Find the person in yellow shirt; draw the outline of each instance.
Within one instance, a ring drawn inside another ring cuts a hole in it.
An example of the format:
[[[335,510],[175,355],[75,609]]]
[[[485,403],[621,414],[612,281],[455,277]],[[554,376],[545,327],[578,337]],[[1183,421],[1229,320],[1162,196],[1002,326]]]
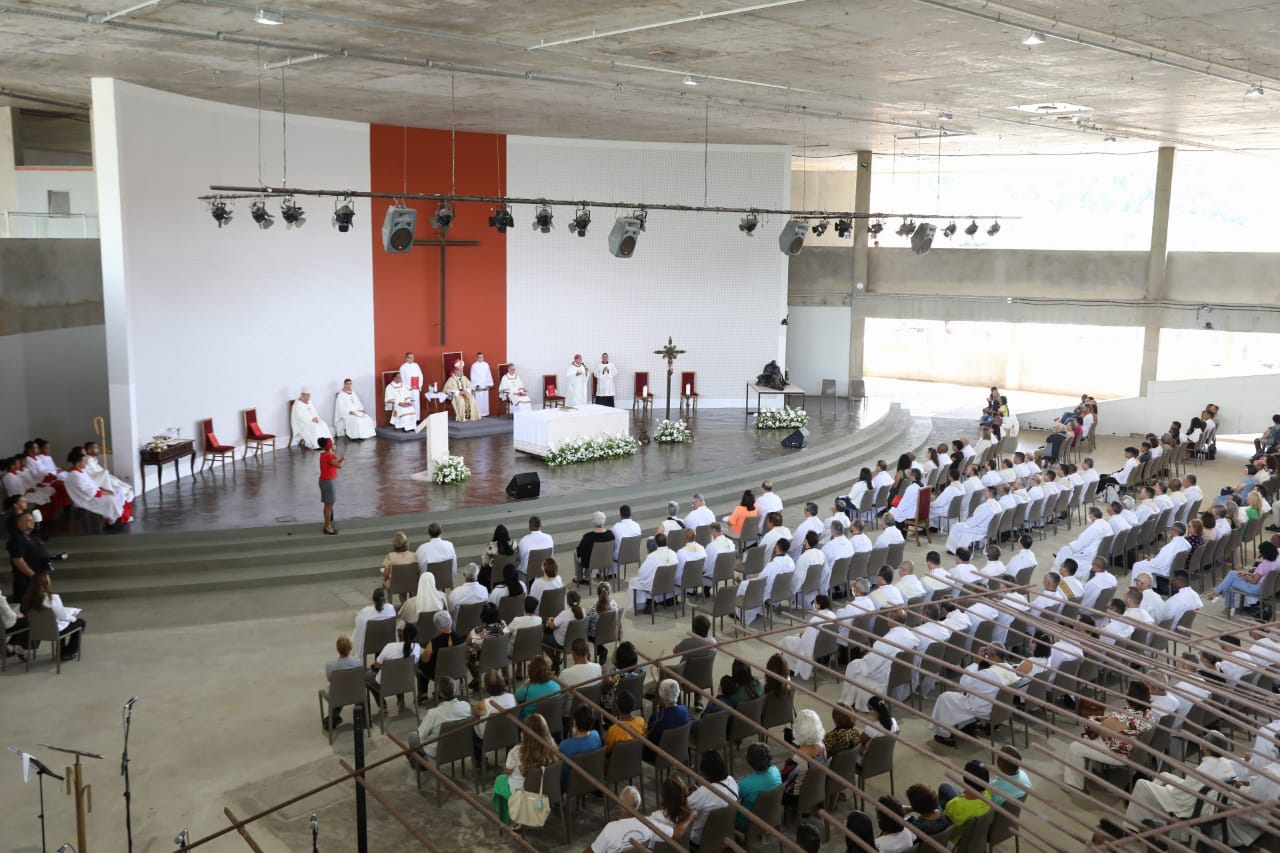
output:
[[[644,718],[633,716],[635,701],[633,695],[625,691],[618,691],[616,698],[616,709],[620,720],[607,730],[604,740],[604,745],[608,754],[612,752],[614,747],[620,742],[637,737],[643,739],[646,733],[646,723]]]

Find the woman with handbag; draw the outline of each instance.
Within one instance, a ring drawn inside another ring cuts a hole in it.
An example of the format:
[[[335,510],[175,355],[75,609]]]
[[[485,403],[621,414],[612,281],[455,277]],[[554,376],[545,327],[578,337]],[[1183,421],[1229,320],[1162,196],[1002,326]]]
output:
[[[520,744],[510,749],[505,762],[506,772],[495,779],[493,791],[493,805],[503,822],[518,830],[525,821],[541,826],[545,820],[550,806],[542,792],[526,792],[523,785],[526,777],[534,768],[546,768],[560,760],[561,756],[544,717],[535,713],[526,720],[530,731],[524,734]],[[537,801],[542,801],[541,821],[530,820],[539,811]],[[554,777],[553,784],[559,784],[559,779]]]

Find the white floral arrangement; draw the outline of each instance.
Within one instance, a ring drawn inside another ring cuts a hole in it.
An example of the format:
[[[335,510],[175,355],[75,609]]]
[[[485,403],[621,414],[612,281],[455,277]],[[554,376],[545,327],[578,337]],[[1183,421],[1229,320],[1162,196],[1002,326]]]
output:
[[[755,425],[757,429],[791,429],[805,427],[809,424],[810,419],[805,409],[793,409],[789,407],[778,409],[767,409],[755,414]]]
[[[471,470],[466,466],[463,457],[450,455],[437,462],[433,468],[432,481],[437,484],[454,484],[462,482],[470,478]]]
[[[545,463],[553,467],[596,460],[621,458],[633,455],[637,452],[639,445],[635,438],[622,434],[612,434],[593,438],[583,437],[571,440],[550,451],[544,458]]]
[[[658,424],[652,440],[660,444],[669,444],[689,442],[692,437],[687,423],[683,419],[675,422],[665,419]]]

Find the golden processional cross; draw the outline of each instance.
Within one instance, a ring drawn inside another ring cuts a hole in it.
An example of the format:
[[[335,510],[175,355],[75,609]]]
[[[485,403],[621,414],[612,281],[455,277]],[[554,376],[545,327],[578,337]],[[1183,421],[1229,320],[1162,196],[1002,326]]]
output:
[[[680,355],[687,351],[677,348],[674,344],[670,335],[667,344],[653,353],[662,357],[667,361],[666,384],[666,404],[665,419],[670,420],[671,383],[674,370],[674,361]]]

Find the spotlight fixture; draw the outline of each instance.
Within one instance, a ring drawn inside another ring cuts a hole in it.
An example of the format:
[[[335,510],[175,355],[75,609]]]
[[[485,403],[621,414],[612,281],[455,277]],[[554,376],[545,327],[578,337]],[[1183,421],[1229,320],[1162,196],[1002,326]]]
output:
[[[899,236],[909,237],[916,231],[916,223],[909,219],[904,219],[902,223],[896,231],[895,233]]]
[[[974,219],[969,226],[964,229],[964,232],[967,236],[972,237],[978,232],[979,226]]]
[[[828,220],[823,220],[812,226],[811,231],[817,236],[821,236],[828,230],[829,226]]]
[[[877,239],[884,229],[884,225],[882,221],[877,220],[876,222],[868,226],[868,234]]]
[[[759,216],[753,211],[742,218],[739,224],[739,230],[748,236],[752,237],[759,223]]]
[[[216,198],[210,202],[210,213],[220,229],[232,221],[233,215],[228,202],[220,198]]]
[[[987,235],[993,237],[997,235],[1000,231],[1001,227],[998,221],[994,221],[991,226],[987,230]]]
[[[624,258],[629,258],[633,256],[638,240],[639,234],[646,230],[647,210],[639,209],[632,212],[630,216],[617,218],[611,230],[608,240],[610,253],[615,257]]]
[[[950,240],[957,231],[957,224],[952,220],[943,230],[943,235]]]
[[[340,233],[347,233],[352,228],[355,214],[353,203],[349,197],[335,199],[335,209],[332,220],[332,224]]]
[[[695,86],[700,85],[701,81],[692,75],[686,75],[682,82],[683,82],[683,85],[690,86]]]
[[[1032,29],[1022,43],[1027,46],[1035,46],[1043,44],[1046,42],[1046,36],[1040,31]]]
[[[849,238],[852,232],[853,226],[852,220],[847,218],[838,218],[834,226],[838,237],[845,239]]]
[[[494,228],[500,233],[506,233],[507,229],[515,225],[514,218],[510,210],[506,205],[501,205],[489,219],[489,225]]]
[[[779,247],[783,254],[791,256],[798,255],[803,249],[805,235],[808,229],[805,221],[792,219],[786,222],[779,236]]]
[[[1265,90],[1258,84],[1254,84],[1250,85],[1245,94],[1246,97],[1251,97],[1256,98],[1261,97],[1265,94]]]
[[[262,230],[266,230],[274,225],[274,218],[267,209],[265,199],[259,197],[251,205],[251,215],[254,220]]]
[[[283,201],[281,205],[281,218],[285,221],[288,228],[301,228],[306,222],[304,211],[295,201],[292,196],[288,196]]]
[[[451,225],[454,218],[454,211],[447,201],[441,201],[431,220],[433,228],[442,231],[447,230]]]
[[[263,25],[274,26],[282,25],[284,22],[284,15],[281,11],[264,8],[258,8],[254,18],[255,22]]]
[[[400,203],[396,203],[387,208],[382,231],[383,242],[385,251],[389,253],[408,253],[412,248],[416,223],[417,211]]]
[[[536,212],[532,227],[542,233],[550,233],[553,222],[553,214],[551,208],[546,205],[541,205]]]
[[[575,233],[580,237],[585,237],[591,221],[591,214],[589,210],[586,206],[580,206],[576,211],[573,219],[569,225],[569,230]]]

